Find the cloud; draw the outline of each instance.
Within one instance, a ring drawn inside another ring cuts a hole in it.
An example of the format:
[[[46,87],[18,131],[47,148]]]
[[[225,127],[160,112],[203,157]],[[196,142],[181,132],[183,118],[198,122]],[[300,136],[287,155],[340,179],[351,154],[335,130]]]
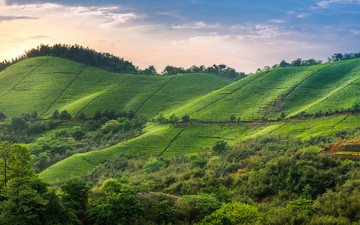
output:
[[[304,18],[310,15],[311,14],[305,13],[301,14],[300,14],[296,17],[299,18]]]
[[[49,38],[49,36],[45,35],[38,35],[34,36],[28,37],[28,39],[38,39]]]
[[[0,16],[0,22],[7,21],[15,20],[19,20],[34,19],[38,19],[37,17],[21,16]]]
[[[268,20],[268,22],[274,23],[278,24],[285,23],[285,21],[281,19],[272,19]]]
[[[1,9],[9,13],[17,14],[19,13],[31,15],[38,15],[38,17],[70,17],[74,18],[77,17],[81,17],[86,20],[90,21],[94,21],[100,24],[111,24],[109,25],[123,24],[131,20],[137,19],[143,17],[132,12],[125,12],[122,8],[117,6],[107,7],[95,7],[73,6],[68,6],[59,4],[51,3],[45,3],[43,4],[29,4],[13,5],[1,6],[0,10]]]
[[[313,7],[313,9],[316,8],[328,8],[333,4],[360,4],[360,0],[329,0],[325,1],[321,1],[316,3],[317,5],[317,7]]]
[[[356,35],[360,35],[360,30],[350,30],[350,32]]]
[[[187,24],[183,24],[174,26],[171,27],[174,29],[217,29],[221,27],[221,24],[218,23],[214,24],[207,24],[201,21],[199,22],[191,23]]]

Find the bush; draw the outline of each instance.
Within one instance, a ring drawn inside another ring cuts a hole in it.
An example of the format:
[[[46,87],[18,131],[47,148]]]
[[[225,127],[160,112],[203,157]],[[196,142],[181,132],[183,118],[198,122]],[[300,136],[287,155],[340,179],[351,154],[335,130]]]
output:
[[[251,206],[244,203],[238,202],[235,202],[231,203],[223,204],[220,209],[216,210],[215,212],[210,215],[205,217],[200,223],[196,223],[199,225],[218,225],[227,224],[231,225],[240,224],[249,224],[258,221],[260,218],[260,214],[258,210],[255,206]]]
[[[185,195],[180,198],[177,203],[178,212],[182,215],[183,218],[185,218],[185,221],[198,221],[207,215],[220,208],[221,204],[217,198],[211,195],[207,194],[201,194],[197,195]]]
[[[157,159],[155,159],[153,160],[148,162],[143,168],[144,171],[148,173],[156,172],[166,168],[169,166],[170,163],[171,162],[161,157]]]
[[[223,140],[219,140],[221,141],[218,141],[214,144],[212,148],[215,153],[219,154],[225,151],[226,149],[226,147],[227,143]]]

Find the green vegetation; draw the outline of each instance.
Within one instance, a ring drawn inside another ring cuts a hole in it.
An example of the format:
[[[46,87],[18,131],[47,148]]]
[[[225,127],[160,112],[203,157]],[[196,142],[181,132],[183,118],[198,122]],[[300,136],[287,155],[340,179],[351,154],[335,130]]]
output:
[[[0,72],[0,151],[0,224],[25,224],[32,220],[34,224],[277,224],[346,224],[359,223],[359,162],[350,160],[359,158],[360,102],[357,87],[359,83],[360,61],[355,56],[345,61],[335,55],[331,63],[321,64],[315,61],[296,60],[290,64],[281,65],[234,82],[219,76],[223,71],[232,72],[224,64],[208,68],[192,66],[190,74],[166,76],[148,76],[157,72],[152,66],[141,74],[118,74],[59,58],[48,56],[25,59]],[[217,76],[201,73],[212,68],[218,72]]]
[[[143,114],[148,118],[156,116],[159,112],[173,109],[180,105],[185,104],[205,94],[229,84],[230,80],[207,74],[191,74],[165,77],[157,76],[133,75],[117,74],[73,62],[69,60],[52,57],[38,57],[24,60],[0,72],[0,99],[1,103],[0,110],[9,116],[18,116],[22,113],[29,113],[35,110],[43,118],[47,118],[56,110],[61,111],[66,110],[74,117],[83,112],[89,117],[93,115],[96,110],[134,111],[138,114]]]
[[[282,118],[281,112],[287,118],[292,116],[309,115],[341,112],[350,108],[357,99],[358,92],[357,88],[359,69],[359,59],[345,61],[318,65],[306,67],[288,67],[275,69],[253,75],[231,84],[225,87],[200,98],[169,113],[170,116],[173,113],[179,116],[187,114],[193,119],[204,121],[219,122],[229,122],[232,116],[241,118],[241,121],[248,121],[265,119],[272,120],[277,120]]]

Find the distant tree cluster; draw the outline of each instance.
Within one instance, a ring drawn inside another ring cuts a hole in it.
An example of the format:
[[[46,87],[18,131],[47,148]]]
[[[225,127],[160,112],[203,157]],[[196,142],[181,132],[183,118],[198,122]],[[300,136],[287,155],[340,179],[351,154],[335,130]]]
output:
[[[236,72],[236,70],[223,64],[219,64],[219,65],[214,64],[213,66],[209,67],[205,67],[204,65],[198,66],[194,65],[191,67],[187,69],[181,68],[183,67],[166,66],[162,73],[162,75],[176,75],[180,74],[197,73],[205,73],[214,74],[221,77],[227,78],[233,80],[238,80],[242,78],[246,77],[246,74],[242,72]]]
[[[258,68],[256,72],[260,72],[265,71],[272,69],[286,67],[295,67],[306,66],[310,66],[315,65],[322,64],[322,61],[320,60],[311,59],[305,60],[300,59],[302,58],[297,58],[290,63],[283,60],[278,64],[273,65],[272,67],[268,66],[264,66],[264,68],[262,69]]]
[[[360,58],[360,52],[356,53],[347,53],[341,54],[343,53],[337,53],[333,54],[329,59],[328,57],[328,62],[333,62],[337,61],[348,60],[358,58]]]
[[[310,66],[320,64],[322,64],[322,61],[313,59],[303,60],[301,58],[297,58],[290,63],[283,60],[278,64],[273,65],[272,67],[268,66],[264,66],[262,69],[258,68],[256,72],[260,72],[265,71],[272,69],[284,67],[293,67],[306,66]],[[360,58],[360,52],[356,53],[336,53],[332,55],[332,56],[328,58],[328,62],[333,62],[353,59]]]
[[[4,60],[0,65],[0,71],[15,63],[27,58],[32,58],[40,56],[52,56],[64,58],[88,65],[98,67],[110,71],[114,72],[127,73],[137,73],[138,71],[136,67],[130,62],[109,53],[98,52],[92,49],[86,48],[82,46],[78,45],[74,45],[56,44],[52,46],[46,45],[41,44],[41,45],[26,52],[22,55],[10,61]]]

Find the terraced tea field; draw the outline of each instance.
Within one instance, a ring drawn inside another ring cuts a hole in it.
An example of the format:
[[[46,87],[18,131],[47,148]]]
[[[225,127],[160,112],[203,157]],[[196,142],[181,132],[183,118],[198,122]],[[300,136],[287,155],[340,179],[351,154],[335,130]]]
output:
[[[74,116],[81,112],[85,112],[88,116],[92,116],[95,110],[103,110],[128,111],[132,110],[149,118],[156,116],[160,112],[170,110],[187,103],[210,92],[230,84],[232,81],[208,74],[192,74],[177,76],[154,76],[119,74],[109,72],[96,68],[87,66],[64,59],[52,57],[39,57],[24,60],[8,68],[0,73],[0,110],[9,116],[17,116],[23,113],[35,111],[44,118],[48,118],[55,109],[68,111]]]

